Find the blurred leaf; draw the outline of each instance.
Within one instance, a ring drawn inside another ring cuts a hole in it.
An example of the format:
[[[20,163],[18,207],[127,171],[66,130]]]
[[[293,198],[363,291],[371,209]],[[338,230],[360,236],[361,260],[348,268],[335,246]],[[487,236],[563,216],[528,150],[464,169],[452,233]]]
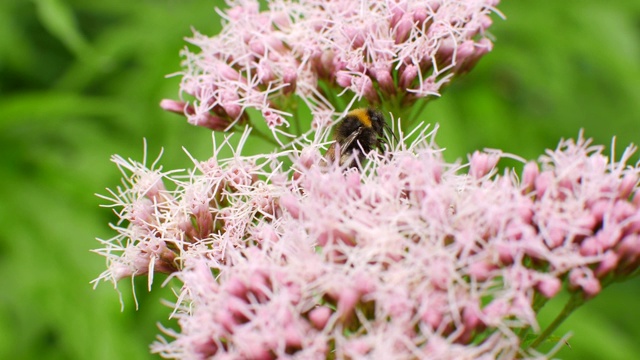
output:
[[[50,124],[52,120],[61,120],[65,117],[82,116],[101,116],[119,118],[126,117],[130,109],[125,108],[127,104],[120,103],[107,98],[100,98],[87,96],[75,93],[47,92],[38,92],[36,93],[22,93],[15,95],[6,97],[0,100],[0,126],[5,128],[11,126],[22,123],[27,119],[31,121],[41,121]]]
[[[88,55],[91,50],[89,45],[83,36],[78,26],[72,9],[61,0],[34,0],[37,8],[37,13],[42,24],[72,52],[78,57],[81,58]]]
[[[14,69],[23,74],[32,69],[33,63],[33,53],[29,43],[21,27],[16,21],[17,19],[14,12],[12,11],[9,2],[2,2],[0,5],[0,70],[10,68]],[[8,84],[0,84],[0,90]],[[7,80],[3,78],[3,83]]]

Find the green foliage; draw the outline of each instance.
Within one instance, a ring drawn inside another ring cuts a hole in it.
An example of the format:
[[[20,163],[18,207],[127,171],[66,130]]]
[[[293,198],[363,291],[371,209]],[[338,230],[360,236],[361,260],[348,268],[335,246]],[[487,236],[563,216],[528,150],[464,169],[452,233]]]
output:
[[[126,309],[121,313],[117,293],[104,284],[94,291],[88,283],[104,269],[103,258],[88,251],[99,246],[94,237],[108,238],[115,234],[106,225],[116,219],[94,194],[119,184],[119,172],[107,159],[113,153],[142,160],[143,138],[147,139],[151,159],[164,147],[163,165],[169,169],[190,167],[190,161],[180,147],[184,146],[199,160],[211,155],[211,133],[187,124],[183,118],[159,110],[159,99],[177,97],[179,79],[163,77],[180,70],[179,54],[192,25],[205,34],[215,34],[220,26],[212,1],[187,1],[7,0],[0,3],[0,269],[3,273],[0,300],[0,359],[135,359],[154,358],[147,350],[157,333],[156,320],[169,327],[168,310],[159,299],[175,299],[167,289],[147,293],[145,280],[135,286],[141,308],[136,312],[129,283],[120,284]],[[449,158],[462,157],[478,148],[498,148],[533,159],[562,137],[576,137],[580,128],[598,143],[608,144],[616,135],[618,152],[630,142],[640,143],[640,4],[637,0],[531,1],[503,1],[500,8],[508,20],[494,19],[495,48],[471,73],[457,81],[440,99],[428,104],[421,118],[441,125],[437,139]],[[615,285],[582,307],[557,331],[558,338],[571,329],[575,335],[557,356],[567,359],[625,359],[640,352],[640,315],[635,306],[640,290],[637,280]],[[544,326],[564,303],[560,299],[547,304],[540,318]]]
[[[630,143],[640,142],[640,38],[640,3],[636,1],[563,1],[543,0],[538,1],[504,1],[498,6],[506,17],[506,22],[496,18],[491,29],[496,39],[493,51],[483,58],[475,69],[455,83],[440,99],[427,106],[425,118],[442,125],[438,143],[448,148],[447,156],[460,157],[479,148],[498,148],[533,160],[546,148],[554,148],[560,138],[575,138],[582,127],[586,137],[593,137],[596,143],[610,145],[612,137],[616,136],[618,154]]]

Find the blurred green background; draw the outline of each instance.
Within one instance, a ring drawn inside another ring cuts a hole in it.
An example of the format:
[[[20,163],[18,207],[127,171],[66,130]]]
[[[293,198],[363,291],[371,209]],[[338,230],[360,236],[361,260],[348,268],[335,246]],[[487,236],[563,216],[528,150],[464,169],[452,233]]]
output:
[[[0,359],[156,359],[147,350],[158,332],[157,321],[167,324],[168,309],[160,301],[174,298],[166,288],[147,294],[144,278],[136,289],[141,308],[136,312],[128,282],[120,284],[126,307],[121,313],[117,293],[106,283],[94,291],[89,282],[104,270],[104,259],[88,251],[100,246],[95,237],[108,238],[114,235],[107,224],[116,219],[95,195],[119,184],[120,175],[108,157],[115,153],[141,161],[144,137],[152,158],[164,147],[163,164],[166,169],[190,167],[190,161],[180,147],[185,146],[196,158],[205,159],[211,155],[211,133],[188,125],[183,118],[162,112],[157,105],[162,98],[177,98],[179,79],[163,77],[180,69],[179,53],[192,26],[209,35],[219,32],[219,21],[213,8],[221,2],[200,0],[109,1],[87,0],[3,0],[0,4],[0,284]],[[618,152],[631,142],[640,144],[640,0],[524,0],[503,2],[499,7],[508,20],[494,19],[495,47],[470,74],[456,82],[441,98],[428,105],[424,120],[441,123],[437,139],[451,160],[483,147],[499,148],[533,160],[563,137],[576,137],[580,128],[597,143],[608,145],[616,135]],[[636,304],[640,295],[639,279],[613,286],[582,308],[560,329],[559,336],[571,329],[575,335],[557,356],[566,359],[634,359],[640,354],[640,310]],[[541,323],[549,322],[548,313],[560,304],[556,302],[541,315]]]

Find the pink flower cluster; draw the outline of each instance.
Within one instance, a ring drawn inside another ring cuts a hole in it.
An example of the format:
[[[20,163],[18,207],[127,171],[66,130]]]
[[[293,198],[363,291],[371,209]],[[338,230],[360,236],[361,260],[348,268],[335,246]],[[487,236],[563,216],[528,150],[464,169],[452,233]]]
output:
[[[603,148],[583,139],[562,141],[557,149],[525,165],[520,177],[512,169],[500,174],[496,166],[501,157],[514,157],[497,152],[474,152],[465,164],[445,162],[428,133],[410,146],[399,145],[382,155],[371,153],[360,171],[326,163],[314,147],[278,155],[218,160],[217,155],[183,178],[119,158],[114,159],[125,170],[133,172],[127,187],[111,193],[126,227],[118,227],[120,234],[106,243],[109,268],[99,279],[116,281],[124,277],[160,271],[172,273],[183,285],[175,308],[181,331],[165,330],[174,339],[157,341],[151,349],[168,358],[270,359],[283,358],[316,359],[394,358],[483,359],[546,358],[533,350],[523,350],[516,331],[527,328],[539,331],[533,297],[550,299],[563,289],[588,298],[596,295],[607,280],[634,272],[640,263],[640,167],[626,164],[634,149],[629,147],[618,163],[603,156]],[[295,162],[291,171],[282,170],[282,161],[289,157]],[[176,190],[168,191],[161,181],[175,182]]]
[[[186,114],[190,123],[216,130],[225,130],[248,120],[246,108],[258,109],[271,129],[290,124],[286,97],[296,94],[310,108],[317,126],[324,126],[336,105],[334,95],[347,91],[354,95],[353,101],[364,97],[372,105],[392,97],[405,106],[419,98],[435,95],[456,75],[468,71],[493,45],[485,35],[492,22],[489,15],[500,0],[392,0],[375,2],[307,0],[272,0],[267,2],[268,10],[260,12],[257,0],[228,1],[229,9],[219,12],[225,23],[221,33],[213,37],[196,33],[189,41],[199,48],[200,52],[183,51],[185,69],[182,73],[181,91],[189,95],[189,101],[162,100],[163,109]]]

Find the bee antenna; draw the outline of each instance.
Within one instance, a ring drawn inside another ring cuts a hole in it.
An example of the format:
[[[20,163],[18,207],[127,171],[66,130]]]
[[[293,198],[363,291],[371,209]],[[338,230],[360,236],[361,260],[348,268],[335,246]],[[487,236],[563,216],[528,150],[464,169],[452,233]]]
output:
[[[393,130],[391,126],[385,121],[383,126],[385,130],[387,130],[388,133],[392,135],[396,142],[398,142],[398,139]]]

